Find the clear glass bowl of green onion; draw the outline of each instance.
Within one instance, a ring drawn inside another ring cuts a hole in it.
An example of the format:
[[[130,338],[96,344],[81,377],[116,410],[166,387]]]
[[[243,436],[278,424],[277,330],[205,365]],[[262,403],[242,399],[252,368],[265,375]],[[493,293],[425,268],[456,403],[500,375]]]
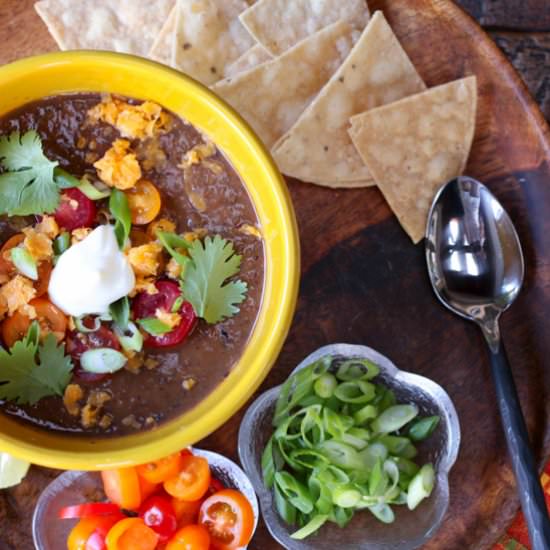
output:
[[[242,464],[259,498],[264,520],[272,536],[287,549],[390,550],[418,548],[434,535],[445,515],[449,502],[448,474],[457,457],[460,441],[460,429],[456,411],[447,393],[431,379],[400,370],[387,358],[367,346],[336,344],[318,349],[299,364],[284,384],[262,394],[249,408],[242,421],[239,436],[239,453]]]

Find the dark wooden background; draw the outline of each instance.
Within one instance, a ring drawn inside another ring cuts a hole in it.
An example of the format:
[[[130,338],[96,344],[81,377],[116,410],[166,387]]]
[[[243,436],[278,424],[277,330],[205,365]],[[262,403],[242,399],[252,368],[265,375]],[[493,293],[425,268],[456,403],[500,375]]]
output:
[[[531,93],[541,108],[547,120],[550,120],[550,0],[457,0],[459,4],[478,20],[508,57],[524,79]],[[31,528],[30,524],[34,502],[42,489],[56,475],[56,471],[37,468],[32,468],[25,482],[16,488],[0,492],[0,550],[32,550]],[[0,65],[25,56],[55,48],[42,23],[32,12],[33,0],[0,0]],[[258,535],[250,547],[255,550],[264,550],[267,537],[264,526],[260,526]],[[216,441],[224,438],[222,426],[218,433],[205,441],[204,446],[215,447]],[[454,550],[449,545],[444,550]],[[460,521],[457,517],[448,520]],[[311,266],[303,266],[305,271]],[[268,548],[276,548],[273,543]],[[229,433],[230,438],[235,434]],[[311,340],[315,342],[313,334]]]

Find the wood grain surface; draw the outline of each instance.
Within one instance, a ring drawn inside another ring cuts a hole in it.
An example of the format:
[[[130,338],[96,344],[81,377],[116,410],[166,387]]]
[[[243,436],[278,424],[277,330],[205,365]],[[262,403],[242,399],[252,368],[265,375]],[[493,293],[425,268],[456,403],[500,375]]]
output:
[[[519,507],[483,343],[476,327],[452,315],[437,303],[429,286],[421,245],[413,247],[376,189],[343,191],[318,188],[305,183],[288,181],[299,223],[303,258],[301,292],[295,319],[282,353],[259,392],[280,383],[303,357],[322,344],[340,342],[368,344],[391,358],[399,367],[431,377],[446,388],[457,406],[463,433],[461,452],[450,479],[451,505],[443,527],[424,548],[431,550],[488,549],[502,533]],[[426,82],[433,86],[471,73],[479,77],[480,102],[475,141],[467,172],[488,183],[509,212],[518,229],[526,258],[525,288],[511,310],[503,318],[503,333],[539,465],[550,455],[550,340],[547,335],[547,321],[550,303],[550,131],[524,84],[499,50],[470,18],[448,0],[371,0],[370,7],[382,9]],[[30,521],[36,496],[58,472],[33,467],[24,483],[13,489],[0,492],[0,550],[32,550]],[[56,48],[43,25],[32,10],[32,0],[0,0],[0,63]],[[522,71],[543,108],[548,109],[548,37],[543,33],[519,33],[495,31],[494,38]],[[548,25],[547,0],[524,1],[515,13],[519,0],[462,2],[486,24],[514,28],[514,16],[518,17],[516,27],[544,30]],[[238,428],[244,409],[199,445],[237,459],[236,446]],[[278,549],[261,523],[250,547],[255,550]]]

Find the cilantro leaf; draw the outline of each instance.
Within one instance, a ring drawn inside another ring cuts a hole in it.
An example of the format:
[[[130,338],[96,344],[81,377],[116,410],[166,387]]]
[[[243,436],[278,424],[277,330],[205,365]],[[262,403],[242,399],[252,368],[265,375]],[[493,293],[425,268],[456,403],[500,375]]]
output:
[[[174,233],[160,231],[156,231],[156,236],[160,242],[168,252],[178,263],[180,265],[185,268],[187,263],[189,262],[189,258],[176,249],[182,249],[186,250],[190,248],[190,243],[182,237]]]
[[[247,290],[247,284],[240,280],[225,283],[226,280],[239,272],[241,260],[241,256],[235,254],[234,245],[217,234],[213,239],[208,237],[204,240],[204,244],[199,240],[194,241],[189,248],[189,254],[192,260],[186,268],[184,280],[182,286],[184,298],[191,303],[197,316],[204,318],[209,324],[214,324],[239,312],[239,308],[235,306],[244,301]]]
[[[0,175],[0,214],[17,215],[24,215],[48,213],[54,212],[59,204],[60,196],[59,189],[54,179],[54,170],[58,163],[50,160],[44,155],[40,137],[36,131],[31,130],[22,135],[18,132],[13,132],[8,136],[0,136],[0,162],[6,172]]]
[[[56,337],[48,333],[43,344],[37,347],[37,343],[32,325],[26,337],[16,342],[9,351],[0,348],[0,399],[11,400],[20,404],[34,404],[44,397],[55,395],[62,395],[70,380],[73,365],[70,357],[64,355],[64,345],[57,345]],[[37,365],[37,348],[39,361]]]

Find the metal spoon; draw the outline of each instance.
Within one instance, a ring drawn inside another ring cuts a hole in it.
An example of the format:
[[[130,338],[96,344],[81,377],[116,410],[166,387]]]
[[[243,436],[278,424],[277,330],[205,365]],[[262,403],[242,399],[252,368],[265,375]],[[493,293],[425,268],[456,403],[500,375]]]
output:
[[[457,177],[442,187],[435,198],[429,215],[426,236],[426,256],[431,283],[438,298],[450,311],[479,324],[488,345],[493,377],[504,430],[532,545],[535,550],[550,550],[550,525],[544,497],[534,459],[531,451],[526,427],[508,360],[501,339],[498,321],[501,313],[509,307],[518,295],[523,282],[524,272],[523,257],[518,237],[511,220],[498,201],[484,185],[470,177]]]

